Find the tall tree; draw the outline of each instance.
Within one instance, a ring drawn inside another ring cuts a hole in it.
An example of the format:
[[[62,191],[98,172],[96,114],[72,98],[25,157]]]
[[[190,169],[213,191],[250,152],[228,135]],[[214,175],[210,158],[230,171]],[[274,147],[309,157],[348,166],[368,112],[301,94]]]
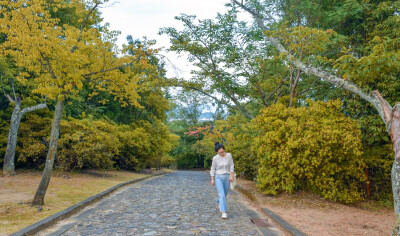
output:
[[[65,101],[74,97],[83,87],[83,81],[88,80],[90,86],[99,91],[107,91],[124,106],[128,104],[141,107],[137,100],[139,96],[137,92],[137,82],[145,74],[135,74],[127,67],[123,72],[121,68],[130,63],[135,63],[145,65],[149,64],[145,57],[137,62],[138,56],[115,57],[117,50],[115,46],[115,32],[110,32],[107,27],[94,28],[86,26],[96,15],[96,9],[106,1],[82,1],[76,0],[68,2],[58,0],[50,2],[42,0],[36,1],[1,1],[1,6],[8,6],[7,9],[3,8],[1,13],[4,17],[0,19],[1,31],[8,36],[2,47],[5,53],[13,57],[18,67],[24,65],[27,70],[38,75],[35,79],[39,87],[33,91],[45,95],[50,99],[56,100],[56,104],[52,127],[48,152],[42,178],[32,204],[41,206],[44,202],[44,197],[50,180],[57,148],[60,122]],[[51,16],[51,11],[55,12],[66,7],[73,7],[77,9],[79,26],[66,25],[59,26],[60,19]]]
[[[193,78],[189,78],[172,80],[172,85],[188,89],[193,92],[207,96],[216,102],[224,105],[233,111],[240,112],[250,119],[257,115],[260,108],[267,107],[283,98],[287,100],[289,106],[295,105],[296,97],[301,95],[310,88],[304,88],[303,84],[311,83],[316,80],[313,76],[309,76],[284,62],[272,45],[263,40],[262,31],[258,27],[238,19],[238,10],[234,7],[223,14],[218,14],[215,19],[197,20],[196,16],[182,14],[175,18],[183,23],[184,29],[179,31],[172,27],[160,29],[160,33],[169,35],[172,46],[169,50],[179,53],[186,52],[189,60],[193,62],[197,69],[192,72]]]
[[[15,175],[15,153],[17,142],[17,136],[21,120],[24,114],[41,109],[47,108],[46,102],[39,104],[27,107],[23,105],[23,98],[25,95],[20,91],[16,91],[16,88],[22,86],[27,87],[31,90],[37,87],[37,83],[33,82],[32,79],[36,75],[31,73],[31,76],[25,79],[23,75],[25,70],[23,67],[11,69],[12,60],[6,57],[0,58],[1,64],[1,82],[4,95],[13,107],[13,112],[11,118],[6,152],[4,157],[3,172],[3,176]],[[49,14],[53,17],[59,18],[57,25],[62,28],[64,24],[76,26],[80,26],[79,19],[79,12],[76,12],[77,9],[73,7],[65,7],[69,2],[65,1],[60,1],[60,4],[64,4],[64,8],[58,9],[54,4],[53,6],[49,5]],[[99,22],[99,17],[97,12],[95,12],[93,17],[86,22],[87,25],[93,25]],[[3,8],[3,10],[7,11],[11,10],[10,6]],[[21,75],[17,74],[17,70],[21,71]],[[4,39],[7,39],[7,35],[5,35]],[[3,31],[3,33],[7,33],[7,31]],[[13,95],[11,97],[9,91]]]
[[[14,106],[11,118],[9,131],[6,152],[4,157],[3,170],[3,176],[10,176],[15,175],[15,153],[17,142],[17,136],[20,122],[24,114],[38,110],[46,108],[47,106],[45,102],[43,103],[31,106],[23,107],[22,102],[22,96],[17,93],[16,88],[18,83],[17,74],[17,68],[12,68],[11,61],[6,57],[0,57],[0,84],[3,94],[10,104]],[[9,95],[11,94],[7,91],[11,91],[12,96]]]
[[[269,55],[270,47],[260,40],[262,33],[258,30],[237,19],[237,11],[233,9],[225,14],[218,14],[215,20],[208,19],[197,21],[196,16],[183,14],[175,18],[183,23],[184,29],[179,31],[172,27],[160,29],[160,33],[169,35],[172,46],[168,49],[178,53],[187,52],[189,61],[193,62],[198,69],[192,72],[193,76],[192,81],[182,80],[178,81],[174,85],[180,86],[209,97],[219,103],[223,104],[231,109],[240,111],[246,116],[250,118],[254,118],[254,114],[246,106],[250,91],[255,88],[258,92],[262,94],[262,99],[267,99],[270,91],[264,91],[261,85],[263,77],[259,76],[261,72],[260,64],[259,62]],[[260,97],[256,99],[260,102]]]
[[[396,224],[393,231],[393,235],[400,235],[400,102],[393,106],[383,98],[377,89],[369,93],[367,89],[360,86],[360,79],[367,81],[376,77],[392,77],[394,72],[398,70],[398,62],[400,57],[398,53],[399,44],[397,43],[400,35],[390,32],[383,32],[383,26],[398,26],[399,18],[398,11],[399,5],[399,1],[393,2],[389,1],[381,3],[377,6],[388,8],[387,17],[381,24],[372,25],[381,33],[371,39],[370,43],[374,46],[367,55],[358,56],[353,54],[344,55],[338,60],[343,63],[336,66],[337,70],[322,69],[310,63],[303,62],[298,56],[293,54],[288,51],[282,42],[281,39],[270,33],[270,28],[265,25],[266,20],[272,17],[259,1],[251,0],[244,3],[236,0],[231,1],[252,15],[260,28],[266,33],[265,38],[280,52],[287,62],[291,64],[305,73],[314,75],[336,86],[344,89],[359,96],[374,107],[386,125],[387,131],[391,138],[394,154],[394,161],[392,169],[392,183]],[[362,77],[350,77],[363,68],[366,70],[361,73]],[[359,64],[358,68],[350,65],[350,64]],[[388,67],[394,67],[390,70],[383,70]],[[381,37],[385,37],[384,41]],[[350,61],[352,63],[345,63]]]

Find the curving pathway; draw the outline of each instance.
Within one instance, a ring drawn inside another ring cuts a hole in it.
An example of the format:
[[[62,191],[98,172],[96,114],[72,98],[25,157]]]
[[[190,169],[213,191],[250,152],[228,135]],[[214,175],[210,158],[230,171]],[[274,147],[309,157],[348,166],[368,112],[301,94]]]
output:
[[[72,219],[67,220],[51,232],[47,230],[46,235],[139,235],[268,235],[283,235],[277,231],[257,228],[250,220],[249,213],[253,218],[256,213],[251,211],[237,201],[239,197],[235,191],[230,191],[228,198],[229,218],[225,220],[221,218],[218,209],[216,188],[209,184],[209,176],[206,172],[192,171],[177,171],[129,186],[105,199],[95,206],[84,210]]]

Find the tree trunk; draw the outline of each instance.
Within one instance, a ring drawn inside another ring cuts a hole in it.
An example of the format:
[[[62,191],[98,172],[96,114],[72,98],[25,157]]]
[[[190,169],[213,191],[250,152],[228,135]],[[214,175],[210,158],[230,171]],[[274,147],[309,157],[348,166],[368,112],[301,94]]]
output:
[[[400,236],[400,104],[398,104],[393,107],[390,120],[387,126],[390,130],[390,134],[393,145],[394,155],[394,162],[392,168],[391,176],[392,180],[392,187],[394,203],[395,219],[395,224],[392,235]]]
[[[20,98],[16,98],[15,105],[11,118],[10,125],[10,129],[9,131],[7,147],[4,159],[3,170],[3,176],[11,176],[15,175],[15,152],[17,141],[17,136],[21,119],[24,114],[33,111],[46,108],[48,106],[45,104],[40,104],[26,108],[21,110],[21,106],[22,102]]]
[[[369,200],[371,196],[370,191],[370,185],[369,172],[368,165],[366,165],[365,170],[366,179],[367,185],[366,184],[367,190],[367,196]]]
[[[14,162],[15,158],[15,152],[17,141],[17,135],[20,122],[21,118],[22,118],[21,109],[21,101],[18,97],[15,102],[15,106],[11,117],[9,134],[8,136],[8,140],[7,147],[4,159],[3,170],[3,176],[11,176],[16,175],[15,170],[15,166]]]
[[[395,225],[392,234],[394,236],[399,236],[400,234],[400,215],[399,217],[400,211],[400,160],[395,160],[393,164],[392,170],[391,175],[392,173],[392,186],[394,202],[395,220]]]
[[[292,79],[291,77],[290,92],[290,96],[289,107],[292,107],[295,96],[296,89],[298,81],[299,81],[301,70],[298,69],[296,77],[293,82],[292,84]]]
[[[64,102],[59,100],[58,99],[56,106],[53,120],[52,125],[50,140],[48,153],[47,155],[46,162],[41,181],[35,195],[32,205],[44,205],[44,199],[50,180],[52,174],[53,166],[56,154],[59,134],[60,123]]]
[[[400,103],[398,103],[393,107],[385,100],[384,100],[379,91],[375,91],[376,96],[379,100],[382,107],[382,111],[387,130],[390,136],[393,145],[394,157],[394,162],[392,168],[391,174],[392,184],[392,189],[394,202],[395,220],[395,225],[393,230],[392,235],[396,236],[400,236]]]

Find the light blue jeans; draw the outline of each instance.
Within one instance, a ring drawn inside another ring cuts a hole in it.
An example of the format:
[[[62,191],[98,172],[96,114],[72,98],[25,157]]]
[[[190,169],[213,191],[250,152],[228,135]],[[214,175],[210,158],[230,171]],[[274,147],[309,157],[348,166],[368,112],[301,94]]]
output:
[[[228,174],[216,174],[215,177],[215,183],[219,196],[219,201],[218,199],[220,210],[220,212],[226,212],[227,210],[227,204],[226,199],[228,192],[230,183],[229,180],[230,175]]]

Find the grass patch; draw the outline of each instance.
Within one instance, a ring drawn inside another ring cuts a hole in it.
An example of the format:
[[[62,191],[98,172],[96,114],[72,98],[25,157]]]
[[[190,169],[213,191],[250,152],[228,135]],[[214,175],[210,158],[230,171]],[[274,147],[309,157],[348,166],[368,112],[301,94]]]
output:
[[[93,171],[77,173],[69,173],[57,172],[53,174],[45,198],[45,204],[41,211],[30,205],[41,179],[42,172],[21,170],[17,172],[18,176],[8,177],[0,177],[0,193],[2,197],[0,199],[0,235],[8,235],[58,212],[107,189],[121,183],[149,176],[151,174],[142,174],[125,171]],[[169,171],[170,170],[152,170],[152,174]]]
[[[389,199],[386,199],[384,200],[377,201],[373,200],[366,200],[358,203],[354,203],[354,206],[358,207],[362,209],[371,210],[375,211],[383,209],[394,209],[393,200]]]

